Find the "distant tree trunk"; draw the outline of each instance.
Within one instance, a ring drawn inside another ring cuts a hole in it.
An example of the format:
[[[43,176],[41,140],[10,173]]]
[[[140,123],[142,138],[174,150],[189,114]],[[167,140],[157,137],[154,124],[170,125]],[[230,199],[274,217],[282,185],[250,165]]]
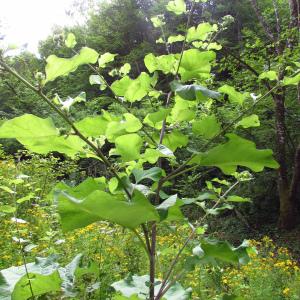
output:
[[[287,163],[286,148],[286,144],[287,140],[285,126],[285,110],[284,95],[280,94],[274,95],[275,106],[276,128],[277,157],[280,167],[278,171],[278,188],[280,203],[280,212],[278,224],[279,228],[289,229],[295,227],[297,220],[297,208],[296,195],[291,193],[291,187],[288,179],[289,175]]]
[[[280,212],[278,222],[278,226],[283,229],[289,229],[294,228],[297,223],[297,211],[298,207],[297,202],[297,193],[300,183],[300,144],[295,153],[293,169],[289,173],[286,150],[287,139],[285,127],[286,127],[285,116],[285,94],[283,90],[280,90],[272,94],[275,106],[276,138],[276,145],[277,159],[280,165],[278,172],[278,189],[280,204]],[[269,39],[274,44],[277,55],[282,55],[284,48],[280,42],[281,27],[278,10],[277,1],[273,0],[274,13],[276,18],[276,33],[274,33],[264,17],[259,7],[257,0],[250,0],[250,1],[260,23],[263,28],[266,35]],[[299,28],[300,22],[299,18],[300,14],[300,0],[289,0],[290,18],[290,28]],[[287,48],[298,42],[297,37],[290,44],[288,41]],[[282,72],[279,79],[282,80],[284,76],[284,72]],[[298,100],[299,102],[300,92],[298,87]],[[289,177],[292,172],[292,180],[289,180]],[[267,83],[268,90],[270,90],[270,88]]]
[[[293,28],[300,27],[300,21],[299,17],[300,13],[300,0],[289,0],[290,16],[290,27]]]

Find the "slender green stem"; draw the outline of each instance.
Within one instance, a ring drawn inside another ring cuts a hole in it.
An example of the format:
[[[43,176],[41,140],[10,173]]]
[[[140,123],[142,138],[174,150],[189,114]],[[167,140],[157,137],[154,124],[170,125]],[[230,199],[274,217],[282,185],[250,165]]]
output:
[[[195,6],[195,0],[192,1],[192,2],[190,11],[188,17],[186,25],[186,30],[184,39],[183,43],[179,60],[177,68],[175,75],[176,78],[179,72],[179,71],[183,56],[187,41],[188,31],[189,25],[190,27],[191,20]]]
[[[146,253],[147,254],[149,259],[150,259],[150,253],[147,246],[144,241],[140,235],[137,231],[136,229],[133,229],[131,230],[139,240]]]
[[[14,193],[10,196],[12,196],[13,204],[14,202],[15,212],[13,213],[14,217],[15,225],[18,236],[18,244],[19,248],[22,258],[28,283],[30,289],[31,297],[29,298],[35,299],[35,295],[34,294],[32,285],[31,280],[27,266],[26,255],[25,257],[24,249],[21,242],[21,235],[18,223],[17,212],[18,207],[16,201],[17,187],[15,183],[13,189]],[[17,166],[15,176],[16,176],[18,171]]]

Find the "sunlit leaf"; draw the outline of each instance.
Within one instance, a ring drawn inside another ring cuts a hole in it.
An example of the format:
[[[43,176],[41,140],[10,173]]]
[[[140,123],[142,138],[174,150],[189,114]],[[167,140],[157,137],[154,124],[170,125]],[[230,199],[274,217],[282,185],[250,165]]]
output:
[[[239,202],[241,203],[246,202],[250,202],[252,201],[248,198],[241,197],[236,195],[231,195],[227,197],[226,201],[233,202]]]
[[[176,0],[172,1],[169,1],[166,7],[167,10],[176,14],[176,15],[180,15],[186,12],[186,5],[184,0]]]
[[[71,58],[67,59],[68,58],[60,58],[55,55],[50,55],[47,59],[47,63],[45,71],[46,71],[46,82],[52,81],[61,76],[67,76],[70,72],[74,72],[79,66],[86,64],[92,64],[96,63],[99,55],[96,51],[87,47],[83,47],[80,52]]]
[[[259,117],[256,115],[255,114],[245,117],[236,124],[236,127],[238,127],[240,126],[244,128],[257,127],[261,126],[260,125]]]
[[[76,153],[83,151],[83,146],[86,144],[76,136],[70,136],[66,138],[59,135],[59,131],[54,125],[51,119],[44,119],[28,114],[6,121],[0,128],[0,138],[15,138],[28,149],[33,152],[41,154],[46,154],[55,151],[63,153],[71,157],[74,157]]]
[[[188,29],[187,38],[187,42],[190,42],[198,40],[203,41],[207,40],[211,33],[215,32],[218,30],[218,26],[216,24],[212,25],[208,23],[201,23],[196,27],[192,27]]]
[[[0,205],[0,212],[10,214],[10,213],[14,213],[16,211],[16,207],[15,207],[8,205]]]
[[[76,45],[77,44],[75,36],[73,33],[69,33],[67,36],[66,41],[65,39],[65,43],[66,47],[70,48],[74,48]]]
[[[99,68],[105,68],[107,65],[109,63],[113,61],[114,61],[116,55],[117,57],[117,54],[112,54],[108,52],[100,56],[99,61],[98,59]]]
[[[161,71],[165,74],[175,74],[177,68],[176,68],[178,61],[175,54],[171,54],[159,56],[155,56],[155,55],[151,53],[147,55],[146,55],[144,59],[144,62],[146,67],[150,73],[152,73],[156,71]]]
[[[175,36],[169,36],[167,41],[169,45],[170,44],[175,43],[177,42],[181,42],[184,41],[185,37],[182,35],[177,35]]]
[[[276,72],[274,71],[266,71],[268,72],[264,72],[259,75],[258,79],[261,80],[267,79],[271,81],[278,80],[278,77]]]
[[[151,20],[152,23],[155,28],[157,28],[161,27],[166,24],[164,21],[164,16],[162,15],[157,15],[159,16],[152,17]]]
[[[172,109],[167,109],[164,108],[160,109],[156,112],[147,114],[143,122],[144,123],[148,125],[157,129],[161,129],[163,122],[164,118],[165,120],[169,114],[171,110]]]
[[[211,62],[215,60],[216,54],[212,51],[206,51],[202,52],[197,49],[190,49],[185,51],[184,51],[182,59],[179,70],[179,74],[181,75],[181,79],[184,81],[195,79],[206,79],[210,77],[211,66]]]
[[[183,99],[178,95],[176,95],[175,98],[175,104],[172,109],[171,114],[171,116],[166,119],[172,123],[174,123],[186,121],[190,121],[194,119],[196,114],[196,108],[195,110],[196,104],[197,106],[196,101],[185,100]]]
[[[128,74],[131,70],[131,65],[129,63],[125,63],[120,69],[119,71],[122,77],[123,76],[124,76]]]
[[[272,150],[260,150],[256,149],[256,145],[252,142],[238,136],[234,134],[226,134],[229,140],[224,144],[219,145],[205,153],[200,153],[192,159],[191,163],[196,163],[203,166],[214,166],[218,167],[226,174],[231,174],[235,172],[238,166],[243,166],[249,168],[255,172],[260,172],[266,167],[277,169],[279,167],[278,163],[274,159]]]
[[[235,90],[234,87],[232,87],[228,85],[224,85],[218,89],[218,91],[224,94],[228,95],[230,103],[236,103],[240,105],[242,105],[247,98],[249,97],[247,92],[243,94]]]
[[[57,292],[61,290],[61,284],[62,280],[60,278],[58,270],[53,272],[54,273],[48,275],[40,274],[29,273],[28,275],[30,279],[30,285],[29,280],[26,273],[17,283],[14,288],[13,292],[11,296],[11,300],[26,300],[32,297],[31,287],[35,297],[51,292]]]
[[[126,76],[121,79],[114,82],[111,86],[111,87],[113,91],[117,96],[121,96],[123,97],[130,102],[134,102],[140,100],[145,97],[152,88],[153,84],[153,79],[146,73],[142,72],[138,78],[134,79],[132,79],[128,76]]]
[[[292,77],[284,77],[283,81],[283,85],[297,85],[300,81],[300,73],[298,73],[298,74]]]
[[[114,154],[116,154],[120,155],[123,161],[131,161],[140,158],[140,152],[142,145],[142,138],[137,134],[126,134],[128,135],[123,135],[116,138],[115,142],[116,148],[114,152]]]
[[[105,134],[109,122],[105,117],[101,116],[96,116],[92,117],[87,117],[79,121],[74,124],[76,127],[84,136],[89,137],[98,137]]]

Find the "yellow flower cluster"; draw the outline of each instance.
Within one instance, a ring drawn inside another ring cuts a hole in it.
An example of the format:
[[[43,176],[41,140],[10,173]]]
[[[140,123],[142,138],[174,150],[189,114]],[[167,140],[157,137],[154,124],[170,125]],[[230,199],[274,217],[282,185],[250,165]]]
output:
[[[237,268],[231,267],[225,268],[222,277],[222,282],[227,289],[233,291],[238,291],[241,293],[249,293],[249,290],[256,284],[260,284],[259,288],[267,288],[269,284],[274,284],[275,279],[279,281],[274,285],[284,284],[288,285],[291,281],[298,280],[299,282],[299,267],[297,262],[291,256],[291,254],[287,248],[281,247],[277,248],[274,242],[269,237],[265,237],[260,241],[250,241],[251,245],[255,246],[258,250],[258,254],[252,254],[251,261],[246,265]],[[282,290],[281,294],[285,297],[289,296],[290,292],[290,288],[285,286]]]

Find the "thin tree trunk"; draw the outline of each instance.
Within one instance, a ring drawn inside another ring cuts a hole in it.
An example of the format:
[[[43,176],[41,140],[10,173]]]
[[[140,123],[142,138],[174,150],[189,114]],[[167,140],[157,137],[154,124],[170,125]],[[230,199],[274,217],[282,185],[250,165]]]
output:
[[[292,181],[289,189],[282,192],[284,193],[280,195],[281,199],[280,206],[280,215],[278,223],[279,227],[283,229],[290,229],[294,228],[297,223],[297,219],[298,215],[297,213],[298,205],[297,200],[298,196],[297,191],[299,190],[300,180],[300,145],[296,151],[294,167],[294,173]]]
[[[290,26],[291,28],[300,27],[300,21],[299,17],[300,13],[300,0],[289,0],[290,16]]]
[[[290,201],[290,193],[288,177],[288,170],[286,158],[286,142],[287,140],[285,128],[285,113],[284,94],[275,94],[274,97],[275,106],[276,126],[276,133],[277,155],[277,159],[280,166],[278,172],[278,188],[280,204],[280,208],[279,227],[287,229],[295,226],[296,222],[296,211],[292,201]]]

